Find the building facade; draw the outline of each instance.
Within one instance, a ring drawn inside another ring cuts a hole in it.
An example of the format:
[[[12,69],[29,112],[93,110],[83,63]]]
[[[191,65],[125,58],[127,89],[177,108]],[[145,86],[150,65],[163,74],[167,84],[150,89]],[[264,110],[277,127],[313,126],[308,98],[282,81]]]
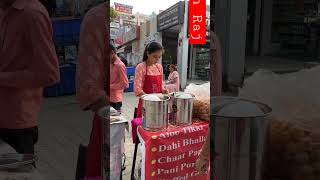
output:
[[[310,61],[314,61],[319,62],[320,52],[319,46],[320,24],[320,0],[220,0],[215,0],[213,8],[215,12],[215,30],[221,41],[222,47],[222,53],[224,68],[224,73],[226,76],[228,84],[232,86],[241,86],[246,70],[254,71],[261,68],[282,72],[299,70],[304,67],[304,64]]]

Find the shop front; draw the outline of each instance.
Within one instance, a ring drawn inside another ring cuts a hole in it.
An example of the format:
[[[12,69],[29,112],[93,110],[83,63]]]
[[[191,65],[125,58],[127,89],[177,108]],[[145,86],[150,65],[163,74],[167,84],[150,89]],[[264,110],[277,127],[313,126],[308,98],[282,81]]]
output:
[[[216,0],[215,13],[215,30],[220,38],[222,47],[222,53],[224,68],[224,74],[230,86],[241,86],[245,72],[252,73],[261,68],[268,69],[280,73],[297,71],[303,68],[310,62],[319,62],[320,56],[320,48],[319,44],[320,36],[320,2],[317,0],[288,0],[284,1],[280,0],[265,1],[261,0],[230,0],[224,1],[220,0]]]
[[[157,17],[157,32],[161,32],[162,40],[162,45],[164,46],[165,52],[164,56],[162,58],[162,64],[164,68],[164,72],[166,77],[170,76],[169,75],[169,68],[168,68],[170,64],[177,64],[179,70],[180,69],[181,69],[180,65],[182,65],[178,63],[178,58],[177,56],[178,52],[179,40],[178,42],[180,32],[184,22],[185,9],[185,5],[183,1],[181,1],[164,11],[160,13]]]
[[[271,20],[268,20],[270,32],[268,41],[270,49],[262,49],[265,54],[270,54],[273,56],[284,57],[295,60],[308,61],[316,61],[319,57],[319,47],[318,45],[320,29],[320,10],[319,12],[320,2],[317,0],[298,0],[284,1],[274,0],[268,7],[272,14],[267,17]]]
[[[211,58],[210,51],[210,6],[207,6],[207,10],[206,17],[207,27],[206,38],[207,40],[205,45],[199,45],[193,46],[195,45],[190,45],[190,57],[188,63],[188,79],[193,80],[198,80],[209,81],[210,65],[210,56]],[[188,34],[188,39],[189,37],[189,32]]]
[[[189,67],[189,73],[188,79],[195,80],[200,80],[209,81],[210,65],[210,56],[211,58],[210,51],[210,40],[209,42],[208,40],[206,45],[196,46],[191,46],[191,56],[189,63],[190,63]],[[208,39],[209,39],[208,35],[207,38]]]

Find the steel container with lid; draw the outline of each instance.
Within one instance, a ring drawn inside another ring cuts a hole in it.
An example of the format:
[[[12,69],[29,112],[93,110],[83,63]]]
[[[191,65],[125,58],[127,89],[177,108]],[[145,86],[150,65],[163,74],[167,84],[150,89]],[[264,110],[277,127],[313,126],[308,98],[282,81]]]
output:
[[[172,97],[171,105],[169,108],[171,113],[169,115],[170,117],[169,122],[170,120],[170,124],[179,126],[190,125],[192,124],[193,101],[195,96],[192,94],[181,92],[177,92],[179,93],[174,93]]]
[[[142,112],[143,120],[142,127],[147,130],[152,131],[160,131],[166,129],[168,125],[168,102],[170,98],[169,96],[161,94],[146,94],[141,97],[143,101],[143,107]],[[147,100],[146,99],[149,95],[154,95],[160,98],[160,100],[159,101]]]
[[[214,147],[211,147],[217,155],[215,159],[217,166],[215,170],[220,177],[219,179],[224,180],[261,180],[262,173],[264,162],[267,134],[270,122],[264,117],[270,114],[272,110],[269,106],[262,103],[235,97],[212,97],[211,113],[213,120],[213,130],[211,138],[213,142]]]

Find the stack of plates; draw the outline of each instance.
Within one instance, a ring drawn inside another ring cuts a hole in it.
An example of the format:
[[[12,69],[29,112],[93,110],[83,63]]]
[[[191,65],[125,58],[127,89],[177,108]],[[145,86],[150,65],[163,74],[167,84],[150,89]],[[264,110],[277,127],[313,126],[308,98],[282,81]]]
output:
[[[116,110],[112,107],[110,107],[110,116],[119,116],[121,113]]]
[[[7,153],[9,154],[0,154],[0,169],[17,169],[23,167],[27,165],[29,165],[35,162],[37,158],[36,157],[35,155],[29,154]]]

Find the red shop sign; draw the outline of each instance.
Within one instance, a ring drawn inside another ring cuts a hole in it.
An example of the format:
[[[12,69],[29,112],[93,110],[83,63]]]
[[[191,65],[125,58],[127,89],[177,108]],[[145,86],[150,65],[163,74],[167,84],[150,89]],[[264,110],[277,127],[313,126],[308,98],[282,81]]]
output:
[[[190,44],[197,45],[201,45],[206,44],[206,0],[190,0],[189,5],[189,22],[190,40]]]

